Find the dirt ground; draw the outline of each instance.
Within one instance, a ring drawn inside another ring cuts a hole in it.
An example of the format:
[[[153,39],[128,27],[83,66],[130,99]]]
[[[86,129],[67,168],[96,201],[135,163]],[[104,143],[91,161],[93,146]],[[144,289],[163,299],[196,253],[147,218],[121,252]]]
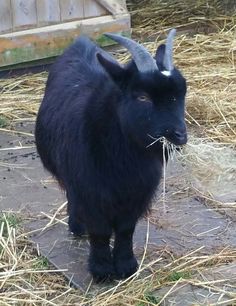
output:
[[[40,253],[47,257],[52,264],[61,269],[72,285],[85,292],[91,281],[86,264],[89,244],[86,238],[75,240],[68,231],[65,202],[65,196],[47,172],[43,168],[35,148],[34,137],[23,133],[33,134],[35,124],[31,122],[20,122],[16,128],[23,134],[0,133],[0,207],[2,211],[20,212],[24,219],[25,232],[31,232],[29,238],[38,246]],[[166,213],[163,204],[161,185],[153,202],[153,208],[151,214],[146,218],[140,221],[135,232],[134,243],[134,250],[140,263],[145,253],[145,260],[160,257],[164,250],[172,254],[174,259],[193,251],[196,256],[213,255],[225,249],[236,250],[236,225],[234,215],[226,214],[219,211],[208,205],[204,199],[192,192],[185,180],[185,170],[178,162],[171,162],[167,171],[166,192],[165,197]],[[168,296],[163,305],[219,305],[234,305],[223,301],[228,300],[227,288],[236,293],[236,261],[214,268],[208,269],[204,277],[213,280],[220,274],[222,279],[228,280],[221,284],[222,292],[211,292],[207,289],[195,287],[189,284],[180,288],[176,286],[175,290]],[[159,296],[163,296],[171,289],[167,286],[155,292]]]

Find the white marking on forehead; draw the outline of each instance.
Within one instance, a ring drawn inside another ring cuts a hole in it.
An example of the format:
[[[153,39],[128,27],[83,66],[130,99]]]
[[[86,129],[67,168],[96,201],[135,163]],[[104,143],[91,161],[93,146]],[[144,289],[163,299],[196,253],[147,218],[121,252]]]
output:
[[[168,77],[172,74],[171,73],[170,71],[161,71],[162,74]]]

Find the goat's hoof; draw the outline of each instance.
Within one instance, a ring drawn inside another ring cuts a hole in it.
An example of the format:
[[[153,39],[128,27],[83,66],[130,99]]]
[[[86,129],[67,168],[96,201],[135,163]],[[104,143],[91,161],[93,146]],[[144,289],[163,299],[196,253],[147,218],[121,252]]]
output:
[[[110,281],[114,280],[114,269],[112,264],[108,263],[99,264],[97,263],[91,263],[90,261],[89,266],[89,270],[93,277],[93,280],[97,283],[112,282]]]
[[[79,223],[74,221],[70,221],[70,219],[68,223],[69,227],[69,231],[76,237],[80,237],[86,235],[86,228],[84,224],[83,223]]]
[[[128,277],[135,273],[137,271],[138,265],[136,258],[133,255],[133,257],[126,259],[116,259],[114,263],[115,269],[115,278],[118,279],[123,279]]]

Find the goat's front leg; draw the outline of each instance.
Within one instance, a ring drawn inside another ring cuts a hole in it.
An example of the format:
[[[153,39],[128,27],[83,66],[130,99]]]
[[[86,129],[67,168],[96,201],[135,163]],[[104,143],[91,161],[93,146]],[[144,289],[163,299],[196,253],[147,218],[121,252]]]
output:
[[[133,235],[135,227],[136,222],[130,223],[127,219],[127,223],[122,217],[120,220],[116,222],[116,225],[114,229],[115,233],[115,239],[113,253],[113,257],[115,273],[116,278],[120,279],[129,277],[130,276],[137,271],[138,264],[136,259],[133,253]]]
[[[114,271],[111,251],[110,248],[110,240],[111,234],[95,234],[89,233],[90,246],[89,265],[89,269],[93,277],[96,282],[102,282],[112,280],[114,276]]]

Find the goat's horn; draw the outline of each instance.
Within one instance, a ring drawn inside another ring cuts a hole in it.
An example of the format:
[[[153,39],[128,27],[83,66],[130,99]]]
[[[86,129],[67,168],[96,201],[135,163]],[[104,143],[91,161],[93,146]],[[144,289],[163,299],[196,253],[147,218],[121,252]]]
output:
[[[165,68],[169,71],[173,70],[174,69],[173,60],[173,43],[176,32],[176,29],[172,29],[169,33],[167,37],[166,44],[165,52],[163,62]]]
[[[137,67],[140,72],[146,72],[158,70],[158,68],[154,59],[151,55],[143,46],[136,42],[130,39],[129,38],[114,34],[109,33],[105,33],[106,36],[112,39],[118,43],[126,48],[130,52]]]

